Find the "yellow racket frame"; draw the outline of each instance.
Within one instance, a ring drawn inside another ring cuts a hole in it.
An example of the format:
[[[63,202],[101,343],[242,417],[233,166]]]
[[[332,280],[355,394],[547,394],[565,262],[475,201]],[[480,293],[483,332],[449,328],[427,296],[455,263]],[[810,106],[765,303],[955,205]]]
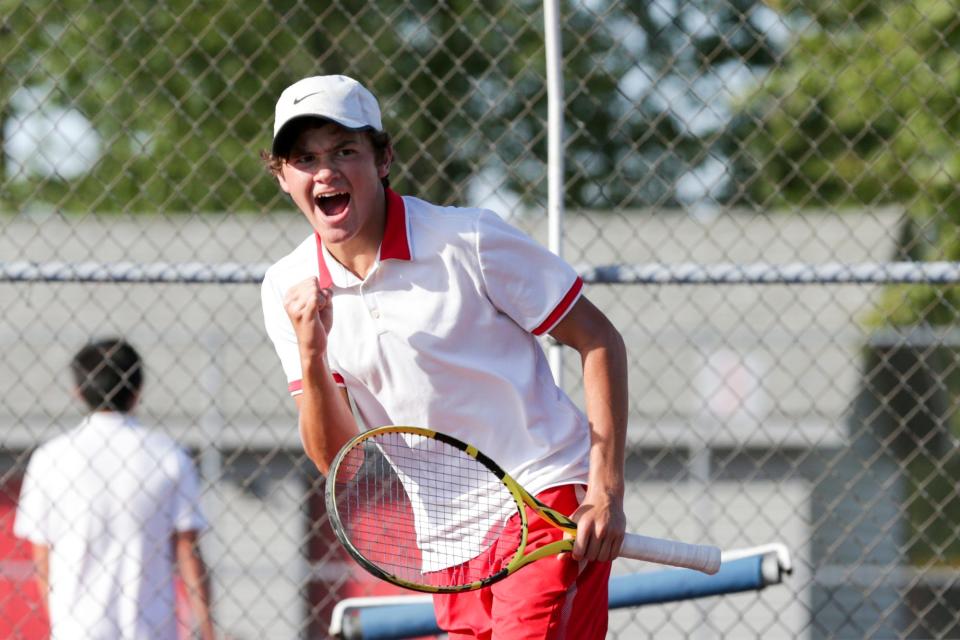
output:
[[[353,558],[366,570],[376,577],[401,587],[425,593],[455,593],[481,589],[505,578],[525,566],[546,557],[573,550],[577,524],[567,516],[545,505],[527,491],[491,459],[475,447],[449,435],[422,427],[390,425],[376,428],[362,433],[352,439],[343,446],[331,464],[325,488],[325,498],[327,511],[334,533]],[[336,482],[329,479],[336,479],[340,465],[348,453],[369,440],[385,433],[395,433],[416,435],[441,441],[462,451],[489,469],[506,487],[515,501],[520,518],[521,536],[517,551],[505,567],[495,574],[484,579],[466,584],[447,587],[440,587],[413,582],[390,573],[366,559],[347,537],[337,509]],[[528,519],[525,507],[530,507],[542,518],[572,536],[540,547],[525,556],[528,530]]]

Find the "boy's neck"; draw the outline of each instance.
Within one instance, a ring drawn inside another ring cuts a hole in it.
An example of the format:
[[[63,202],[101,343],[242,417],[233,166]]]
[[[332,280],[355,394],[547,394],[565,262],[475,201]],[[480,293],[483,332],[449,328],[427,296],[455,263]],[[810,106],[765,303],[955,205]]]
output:
[[[362,247],[354,251],[350,248],[344,247],[345,243],[326,246],[327,250],[333,258],[345,268],[361,280],[365,279],[375,264],[379,250],[380,242],[371,248],[369,247]]]
[[[356,236],[345,242],[336,244],[325,244],[328,252],[345,268],[361,280],[365,279],[375,264],[384,237],[386,225],[386,195],[385,190],[381,189],[377,209],[381,215],[371,217],[365,227]]]

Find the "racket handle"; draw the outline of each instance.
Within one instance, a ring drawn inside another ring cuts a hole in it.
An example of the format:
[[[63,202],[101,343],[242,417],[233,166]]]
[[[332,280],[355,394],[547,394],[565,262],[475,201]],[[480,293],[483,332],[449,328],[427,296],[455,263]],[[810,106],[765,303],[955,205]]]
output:
[[[621,546],[620,556],[628,558],[697,570],[710,575],[714,574],[719,570],[721,563],[721,550],[714,546],[693,544],[651,537],[635,534],[627,534]]]

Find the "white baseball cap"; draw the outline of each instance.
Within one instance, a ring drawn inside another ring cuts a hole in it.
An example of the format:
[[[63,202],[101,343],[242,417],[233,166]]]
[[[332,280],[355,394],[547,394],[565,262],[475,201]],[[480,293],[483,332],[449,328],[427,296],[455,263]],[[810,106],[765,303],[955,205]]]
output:
[[[284,127],[297,118],[312,117],[327,119],[349,129],[373,129],[377,131],[383,131],[379,106],[374,95],[354,79],[341,75],[329,75],[304,78],[285,89],[281,94],[276,105],[274,126],[273,149],[275,153],[279,135]]]

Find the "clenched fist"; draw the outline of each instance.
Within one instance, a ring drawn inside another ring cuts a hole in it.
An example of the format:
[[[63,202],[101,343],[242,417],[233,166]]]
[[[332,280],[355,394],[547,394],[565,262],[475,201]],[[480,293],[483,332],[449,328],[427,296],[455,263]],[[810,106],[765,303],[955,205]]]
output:
[[[284,298],[284,307],[293,325],[301,349],[306,347],[319,353],[325,353],[327,344],[327,335],[332,326],[332,289],[321,289],[317,277],[311,277],[295,285],[288,290]]]

